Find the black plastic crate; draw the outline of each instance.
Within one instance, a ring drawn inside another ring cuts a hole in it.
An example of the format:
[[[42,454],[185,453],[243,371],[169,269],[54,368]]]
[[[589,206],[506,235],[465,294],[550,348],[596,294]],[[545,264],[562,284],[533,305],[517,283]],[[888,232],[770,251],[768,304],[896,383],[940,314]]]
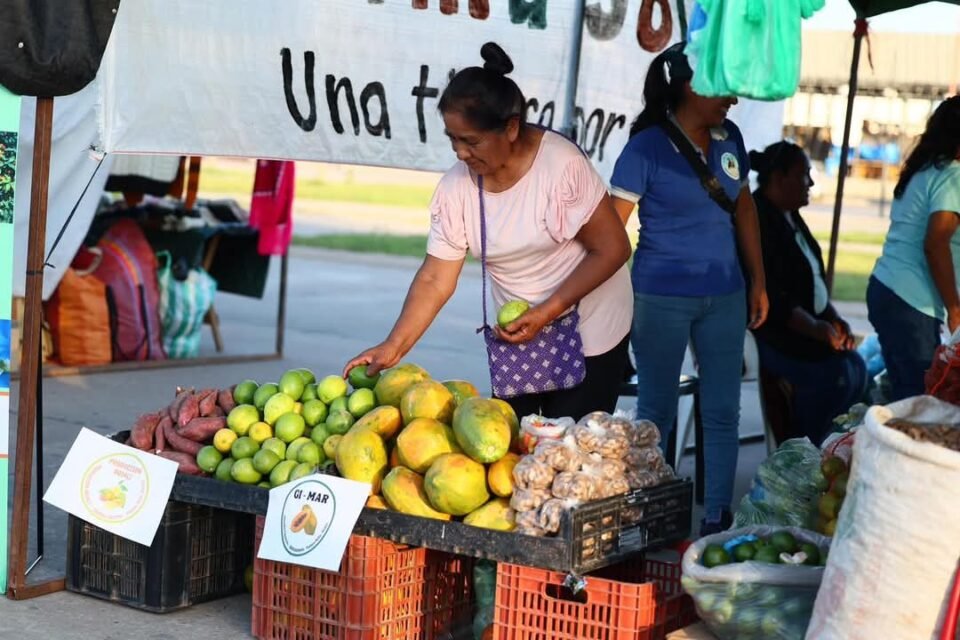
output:
[[[659,547],[685,539],[691,532],[693,486],[689,480],[675,480],[651,488],[634,490],[624,495],[575,506],[562,521],[560,537],[570,542],[570,565],[578,573],[588,572],[617,562],[645,550]]]
[[[68,538],[66,584],[68,590],[153,612],[161,613],[235,594],[244,590],[244,571],[253,561],[254,516],[215,508],[170,501],[167,506],[152,545],[148,547],[115,535],[71,515],[68,521]]]

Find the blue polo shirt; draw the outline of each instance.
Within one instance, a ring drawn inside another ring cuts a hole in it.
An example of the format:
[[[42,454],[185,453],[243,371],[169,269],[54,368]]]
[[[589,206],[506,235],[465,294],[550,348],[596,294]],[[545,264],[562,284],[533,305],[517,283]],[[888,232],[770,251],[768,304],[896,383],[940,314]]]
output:
[[[743,289],[745,285],[739,264],[734,226],[731,216],[711,199],[687,161],[675,147],[661,127],[652,126],[631,137],[617,161],[611,180],[612,196],[639,203],[640,233],[632,267],[633,290],[645,294],[694,297],[727,295]],[[742,187],[748,184],[749,160],[740,131],[732,122],[726,121],[723,127],[713,130],[711,143],[707,154],[707,164],[718,178],[731,200],[736,201]]]

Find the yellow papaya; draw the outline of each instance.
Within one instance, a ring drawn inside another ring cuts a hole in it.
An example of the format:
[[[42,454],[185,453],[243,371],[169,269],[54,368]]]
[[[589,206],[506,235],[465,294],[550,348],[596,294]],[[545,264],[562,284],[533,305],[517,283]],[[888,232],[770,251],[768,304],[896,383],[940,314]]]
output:
[[[452,425],[458,443],[464,452],[474,460],[481,463],[493,463],[500,459],[508,452],[511,442],[511,427],[500,406],[495,401],[479,398],[471,398],[464,401],[455,411]]]
[[[464,517],[464,524],[482,528],[504,531],[512,531],[515,527],[515,513],[509,504],[509,500],[502,498],[495,498]]]
[[[367,413],[351,427],[351,430],[356,429],[371,429],[385,440],[391,438],[399,431],[403,424],[400,412],[396,407],[390,406],[380,406]]]
[[[468,514],[486,503],[489,498],[486,483],[486,471],[483,465],[463,454],[452,453],[439,456],[430,467],[424,479],[424,487],[430,503],[436,510],[452,515],[459,516]]]
[[[374,387],[374,394],[379,405],[387,405],[399,408],[403,393],[413,384],[429,379],[429,374],[419,366],[409,363],[403,363],[384,372],[379,379]]]
[[[507,453],[504,457],[489,466],[487,479],[491,492],[495,495],[502,498],[507,498],[511,496],[514,490],[513,469],[520,460],[520,456],[514,453]]]
[[[425,473],[439,456],[448,453],[457,453],[461,452],[452,428],[435,420],[425,418],[421,418],[413,421],[400,432],[395,450],[398,454],[400,464],[418,473]]]
[[[453,395],[456,403],[458,405],[468,398],[481,396],[479,390],[470,382],[463,380],[449,380],[442,383]]]
[[[407,514],[443,520],[450,520],[450,515],[438,511],[432,508],[424,488],[424,480],[422,476],[404,467],[400,466],[391,470],[384,479],[382,485],[383,496],[389,506],[396,511]]]
[[[451,422],[456,405],[454,397],[450,390],[441,383],[431,380],[426,380],[410,386],[404,392],[401,398],[400,409],[404,424],[408,424],[418,418],[428,418],[446,424]]]
[[[383,439],[372,429],[358,429],[354,427],[343,436],[336,448],[335,459],[337,468],[343,478],[371,484],[371,493],[376,494],[380,492],[380,485],[388,466],[388,456]]]

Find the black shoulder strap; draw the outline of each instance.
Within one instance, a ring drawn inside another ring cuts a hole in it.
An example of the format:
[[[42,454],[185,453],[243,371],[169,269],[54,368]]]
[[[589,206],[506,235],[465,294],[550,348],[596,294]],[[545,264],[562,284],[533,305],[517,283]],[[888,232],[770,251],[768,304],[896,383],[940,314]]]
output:
[[[698,177],[703,187],[713,201],[733,217],[735,216],[736,206],[726,193],[717,177],[710,169],[688,138],[672,120],[666,119],[661,125],[671,141],[687,161]]]

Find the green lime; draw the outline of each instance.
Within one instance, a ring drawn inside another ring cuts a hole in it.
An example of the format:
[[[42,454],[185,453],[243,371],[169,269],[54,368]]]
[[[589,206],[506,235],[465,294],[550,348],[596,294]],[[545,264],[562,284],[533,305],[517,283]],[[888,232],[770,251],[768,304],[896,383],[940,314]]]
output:
[[[275,383],[266,383],[258,388],[254,396],[254,405],[262,412],[268,400],[279,392],[279,386]]]
[[[317,465],[306,463],[299,463],[291,472],[289,478],[291,482],[304,477],[314,474],[317,470]]]
[[[261,481],[262,477],[253,465],[252,459],[248,458],[236,460],[231,469],[231,475],[235,481],[242,484],[255,485]]]
[[[703,553],[702,562],[705,567],[710,568],[730,563],[731,559],[728,553],[721,545],[711,544],[706,547]]]
[[[500,327],[505,328],[531,308],[528,302],[521,300],[514,300],[506,303],[499,310],[497,316],[497,322]]]
[[[750,560],[753,558],[757,550],[755,545],[751,542],[744,542],[733,548],[733,558],[738,562],[742,562]]]
[[[312,428],[310,435],[311,440],[320,447],[322,447],[324,443],[331,435],[327,428],[324,424],[320,424]]]
[[[317,390],[317,386],[314,382],[306,385],[300,399],[301,402],[305,403],[309,401],[318,399]]]
[[[346,396],[342,396],[333,400],[329,406],[329,413],[332,413],[336,411],[349,411],[348,404],[348,399]]]
[[[281,460],[281,459],[274,451],[262,449],[253,456],[253,465],[256,470],[262,474],[269,474],[273,469]]]
[[[792,554],[797,551],[797,541],[793,535],[786,531],[777,531],[769,536],[769,543],[780,553],[787,553]]]
[[[275,425],[279,418],[286,414],[294,412],[297,403],[293,398],[286,394],[281,392],[276,394],[269,399],[264,407],[263,412],[264,422],[272,426]]]
[[[331,435],[324,440],[323,447],[324,453],[328,460],[335,460],[337,447],[338,447],[339,443],[343,436],[341,435]]]
[[[228,457],[221,460],[214,473],[214,477],[219,480],[227,482],[232,482],[231,469],[235,461],[232,458]]]
[[[379,372],[373,376],[367,375],[367,365],[357,365],[348,371],[348,378],[351,385],[354,389],[366,388],[371,389],[375,386],[380,377]]]
[[[280,416],[275,425],[275,429],[276,437],[284,442],[289,443],[303,436],[306,430],[306,424],[303,417],[295,413],[288,413]]]
[[[227,427],[234,431],[238,436],[246,436],[251,426],[260,420],[260,415],[258,410],[255,406],[247,404],[242,404],[233,408],[228,415],[226,421]]]
[[[329,405],[335,399],[346,395],[348,391],[348,386],[345,380],[339,376],[332,375],[326,377],[318,383],[317,390],[318,396],[320,400]]]
[[[290,460],[297,461],[300,447],[301,447],[306,443],[311,442],[310,438],[304,437],[299,437],[287,445],[285,459]]]
[[[197,454],[196,458],[197,464],[202,470],[208,473],[213,473],[223,458],[222,454],[212,444],[201,448]]]
[[[781,563],[779,556],[780,556],[780,552],[772,545],[768,545],[757,550],[752,559],[753,561],[773,564],[777,564]]]
[[[328,410],[326,405],[318,399],[315,399],[304,402],[301,413],[307,425],[312,427],[324,422],[328,415]]]
[[[271,472],[269,478],[272,486],[276,487],[286,483],[289,479],[290,474],[297,465],[297,461],[283,460],[276,465]]]
[[[298,452],[298,462],[312,464],[316,466],[326,461],[325,455],[321,447],[314,442],[308,442],[301,446]]]
[[[299,400],[303,392],[306,385],[303,377],[299,371],[295,370],[291,370],[284,373],[279,382],[280,392],[284,393],[295,401]]]
[[[815,566],[820,564],[820,553],[818,547],[811,543],[801,543],[799,549],[806,554],[807,558],[804,562],[805,565]]]
[[[376,407],[376,401],[374,393],[371,389],[362,388],[353,392],[349,397],[347,401],[347,409],[354,417],[358,419]]]
[[[268,481],[262,481],[257,484],[258,487],[267,489],[271,489],[272,487],[271,483]]]
[[[354,423],[353,415],[348,411],[332,411],[328,416],[325,424],[329,432],[334,435],[342,435],[346,433]]]
[[[236,404],[254,404],[254,397],[259,387],[258,383],[252,380],[246,380],[236,385],[233,391],[233,397]]]
[[[255,441],[250,438],[245,436],[237,439],[231,446],[231,456],[237,461],[244,459],[252,458],[260,448]]]
[[[281,460],[285,458],[286,452],[286,444],[282,441],[275,437],[265,440],[260,446],[262,450],[270,450],[277,454]]]
[[[314,374],[310,369],[306,368],[299,368],[295,369],[301,376],[303,380],[305,385],[309,385],[316,382],[316,378]]]

